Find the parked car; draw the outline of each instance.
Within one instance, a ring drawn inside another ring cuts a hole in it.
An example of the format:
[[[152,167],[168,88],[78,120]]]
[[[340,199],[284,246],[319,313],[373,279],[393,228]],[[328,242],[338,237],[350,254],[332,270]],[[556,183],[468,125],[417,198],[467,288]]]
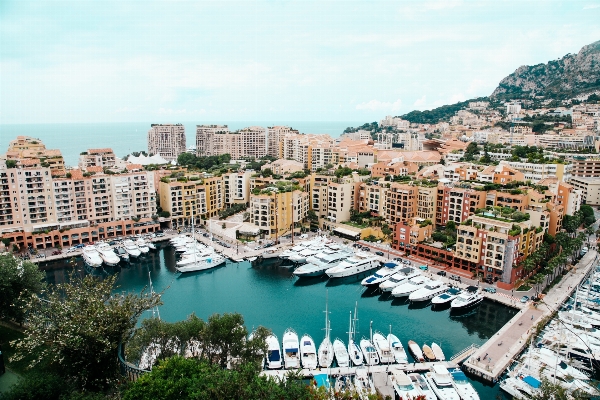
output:
[[[375,254],[379,256],[384,256],[384,253],[380,251],[376,251]]]
[[[77,249],[85,247],[85,244],[78,244],[74,246],[73,247]]]
[[[442,271],[444,270],[437,272],[437,275],[441,276],[445,276],[447,275],[446,271]]]
[[[520,301],[522,302],[520,303],[527,303],[529,301],[529,297],[527,296],[523,296]]]
[[[397,257],[392,260],[399,262],[403,262],[403,260],[399,257]]]
[[[370,252],[371,249],[367,246],[363,246],[362,249],[363,251]]]
[[[496,293],[496,288],[492,287],[487,287],[482,290],[485,291],[489,293]]]
[[[490,277],[488,277],[484,279],[485,282],[489,284],[492,284],[493,282],[492,278]]]
[[[156,233],[156,237],[164,237],[164,233],[160,232],[158,233]]]
[[[406,260],[404,260],[403,263],[407,265],[410,265],[411,264],[410,261]]]
[[[451,280],[459,281],[459,282],[461,281],[461,277],[460,276],[452,275],[448,278]]]
[[[420,268],[418,269],[424,270],[422,271],[426,271],[428,270],[428,266],[426,265],[422,265],[418,267]]]

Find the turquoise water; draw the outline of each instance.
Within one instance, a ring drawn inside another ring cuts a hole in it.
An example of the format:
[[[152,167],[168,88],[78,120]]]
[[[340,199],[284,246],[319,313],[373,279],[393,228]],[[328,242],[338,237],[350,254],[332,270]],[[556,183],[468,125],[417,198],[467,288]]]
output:
[[[286,328],[291,327],[300,335],[308,332],[319,344],[324,334],[324,311],[327,295],[333,339],[339,336],[346,344],[348,336],[349,314],[357,302],[359,320],[358,337],[369,336],[369,323],[373,320],[373,329],[388,333],[390,328],[401,340],[406,348],[408,340],[414,340],[419,344],[436,342],[440,345],[448,358],[473,343],[482,344],[516,313],[513,309],[486,300],[477,309],[463,316],[451,316],[447,310],[433,312],[429,307],[408,305],[404,301],[392,300],[375,292],[365,292],[358,279],[331,281],[319,278],[301,282],[293,278],[291,271],[274,263],[253,267],[247,262],[227,264],[217,269],[180,276],[176,275],[174,270],[175,256],[172,248],[164,247],[159,251],[148,255],[144,260],[133,263],[128,267],[104,270],[102,274],[119,273],[117,292],[126,291],[138,292],[148,284],[149,271],[156,292],[164,291],[163,297],[164,305],[159,308],[161,319],[173,322],[183,319],[193,312],[204,320],[213,313],[238,312],[242,314],[249,330],[259,325],[267,326],[281,339]],[[52,283],[64,281],[69,270],[58,264],[48,265],[47,274],[48,281]],[[498,387],[488,387],[478,382],[473,382],[483,399],[494,398],[499,391]],[[79,260],[79,268],[83,271],[82,264]]]
[[[122,157],[135,151],[147,150],[147,133],[152,122],[128,122],[122,123],[55,124],[6,124],[0,125],[0,154],[8,149],[8,143],[19,135],[24,135],[41,139],[48,149],[60,149],[67,165],[72,166],[77,165],[79,154],[90,148],[100,148],[111,147],[118,157]],[[313,133],[328,134],[334,137],[339,137],[348,126],[357,127],[365,122],[349,121],[196,121],[194,122],[182,122],[185,128],[188,147],[195,144],[196,125],[203,124],[219,124],[228,125],[230,130],[234,130],[250,126],[260,126],[264,127],[279,125],[291,126],[303,133]],[[162,121],[154,121],[155,124]]]

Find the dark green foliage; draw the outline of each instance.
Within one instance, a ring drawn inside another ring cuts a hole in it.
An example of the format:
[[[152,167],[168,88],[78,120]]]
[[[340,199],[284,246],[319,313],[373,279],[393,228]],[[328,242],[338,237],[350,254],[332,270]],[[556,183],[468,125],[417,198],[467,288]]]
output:
[[[463,157],[464,161],[474,161],[474,160],[477,155],[478,158],[479,151],[478,144],[474,142],[470,142],[467,147],[465,151],[465,153]]]
[[[17,161],[15,160],[6,160],[6,167],[9,168],[15,168],[17,164]]]
[[[233,204],[232,206],[219,212],[219,218],[222,219],[228,218],[228,217],[238,213],[246,210],[248,205],[244,204]]]
[[[231,160],[231,156],[229,154],[225,154],[212,156],[202,156],[198,157],[193,154],[189,153],[183,153],[178,156],[177,161],[179,165],[186,166],[192,168],[196,168],[202,170],[209,170],[216,167],[229,164]]]
[[[360,126],[355,128],[351,127],[346,128],[343,133],[349,133],[356,132],[359,130],[364,130],[374,132],[379,132],[380,130],[379,126],[377,122],[373,122],[369,123],[366,123]]]
[[[69,385],[65,385],[65,381],[60,376],[44,372],[34,372],[29,374],[11,387],[10,391],[0,395],[0,400],[58,400],[70,393],[72,389]]]
[[[468,107],[469,102],[480,101],[488,101],[488,97],[482,97],[480,98],[468,100],[450,105],[445,105],[431,110],[419,111],[415,110],[401,116],[402,118],[411,122],[412,123],[435,124],[439,122],[448,120],[459,111]]]
[[[335,171],[335,175],[338,179],[339,178],[346,176],[351,175],[353,171],[351,168],[347,167],[341,167],[341,166]]]
[[[37,265],[27,261],[22,262],[14,257],[10,254],[0,254],[0,319],[5,319],[14,320],[17,322],[23,322],[26,310],[26,306],[30,298],[40,293],[44,287],[43,281],[44,273],[40,271]]]

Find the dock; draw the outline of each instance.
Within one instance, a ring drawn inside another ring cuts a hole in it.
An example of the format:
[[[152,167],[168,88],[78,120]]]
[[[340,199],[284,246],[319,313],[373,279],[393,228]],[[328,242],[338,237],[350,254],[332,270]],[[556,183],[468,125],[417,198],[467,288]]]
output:
[[[580,261],[575,268],[564,277],[560,284],[552,288],[540,303],[538,308],[528,303],[526,307],[522,309],[492,337],[484,344],[476,350],[472,352],[469,358],[463,364],[464,370],[489,382],[496,382],[512,362],[521,354],[528,344],[530,339],[537,333],[538,324],[546,322],[569,297],[582,280],[588,276],[596,262],[596,251],[589,251]]]

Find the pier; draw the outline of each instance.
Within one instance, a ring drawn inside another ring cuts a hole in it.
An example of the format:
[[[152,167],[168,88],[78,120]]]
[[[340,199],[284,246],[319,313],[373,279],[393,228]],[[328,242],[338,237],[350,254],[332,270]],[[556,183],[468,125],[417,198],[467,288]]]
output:
[[[466,371],[487,381],[496,382],[508,367],[528,345],[529,341],[537,332],[538,324],[546,322],[547,317],[551,317],[568,298],[582,280],[586,278],[595,264],[597,255],[596,251],[590,251],[584,256],[573,270],[563,277],[560,283],[551,289],[536,308],[530,304],[518,312],[506,325],[477,350],[473,352],[463,365]]]

